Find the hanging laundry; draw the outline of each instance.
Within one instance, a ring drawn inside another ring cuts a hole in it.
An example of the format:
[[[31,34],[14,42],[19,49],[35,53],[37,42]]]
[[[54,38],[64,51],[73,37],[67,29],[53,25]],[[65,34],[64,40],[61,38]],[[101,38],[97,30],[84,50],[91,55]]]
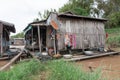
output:
[[[76,48],[76,36],[77,35],[73,34],[73,40],[74,38],[73,44],[74,42],[74,48]]]

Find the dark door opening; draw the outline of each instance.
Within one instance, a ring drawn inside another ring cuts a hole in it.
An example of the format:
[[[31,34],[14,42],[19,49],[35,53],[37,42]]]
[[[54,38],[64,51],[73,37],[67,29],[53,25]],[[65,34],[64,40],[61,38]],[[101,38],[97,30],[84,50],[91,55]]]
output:
[[[46,49],[46,27],[41,27],[40,29],[40,33],[41,45],[42,51]]]

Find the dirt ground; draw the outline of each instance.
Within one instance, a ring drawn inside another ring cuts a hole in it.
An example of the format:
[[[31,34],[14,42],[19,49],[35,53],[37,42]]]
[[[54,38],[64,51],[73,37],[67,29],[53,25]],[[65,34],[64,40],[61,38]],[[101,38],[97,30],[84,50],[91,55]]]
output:
[[[102,73],[103,77],[109,78],[107,79],[110,80],[120,80],[120,55],[113,55],[109,56],[103,57],[92,59],[80,61],[77,62],[77,65],[82,65],[82,66],[85,70],[90,71],[90,68],[88,67],[91,67],[93,71],[97,68],[102,68]],[[119,49],[113,49],[119,51],[120,51],[120,47]]]
[[[9,62],[6,60],[4,61],[0,61],[0,68]]]

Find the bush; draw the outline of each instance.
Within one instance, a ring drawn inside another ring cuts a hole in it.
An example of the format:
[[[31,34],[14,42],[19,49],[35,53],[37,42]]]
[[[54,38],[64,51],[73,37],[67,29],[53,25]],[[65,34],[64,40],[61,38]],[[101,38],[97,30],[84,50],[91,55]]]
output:
[[[109,21],[107,22],[109,23],[107,23],[110,28],[119,27],[120,23],[120,12],[116,12],[111,14],[108,16]]]
[[[111,47],[120,47],[120,36],[112,36],[114,37],[109,37],[107,41],[107,42],[110,46]]]

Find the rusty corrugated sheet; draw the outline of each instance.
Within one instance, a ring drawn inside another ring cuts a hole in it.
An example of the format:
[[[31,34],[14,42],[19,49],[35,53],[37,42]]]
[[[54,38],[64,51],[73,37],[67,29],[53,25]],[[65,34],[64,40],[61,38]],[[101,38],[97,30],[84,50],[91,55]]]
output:
[[[54,29],[58,30],[58,26],[55,21],[52,20],[50,24],[51,24]]]

